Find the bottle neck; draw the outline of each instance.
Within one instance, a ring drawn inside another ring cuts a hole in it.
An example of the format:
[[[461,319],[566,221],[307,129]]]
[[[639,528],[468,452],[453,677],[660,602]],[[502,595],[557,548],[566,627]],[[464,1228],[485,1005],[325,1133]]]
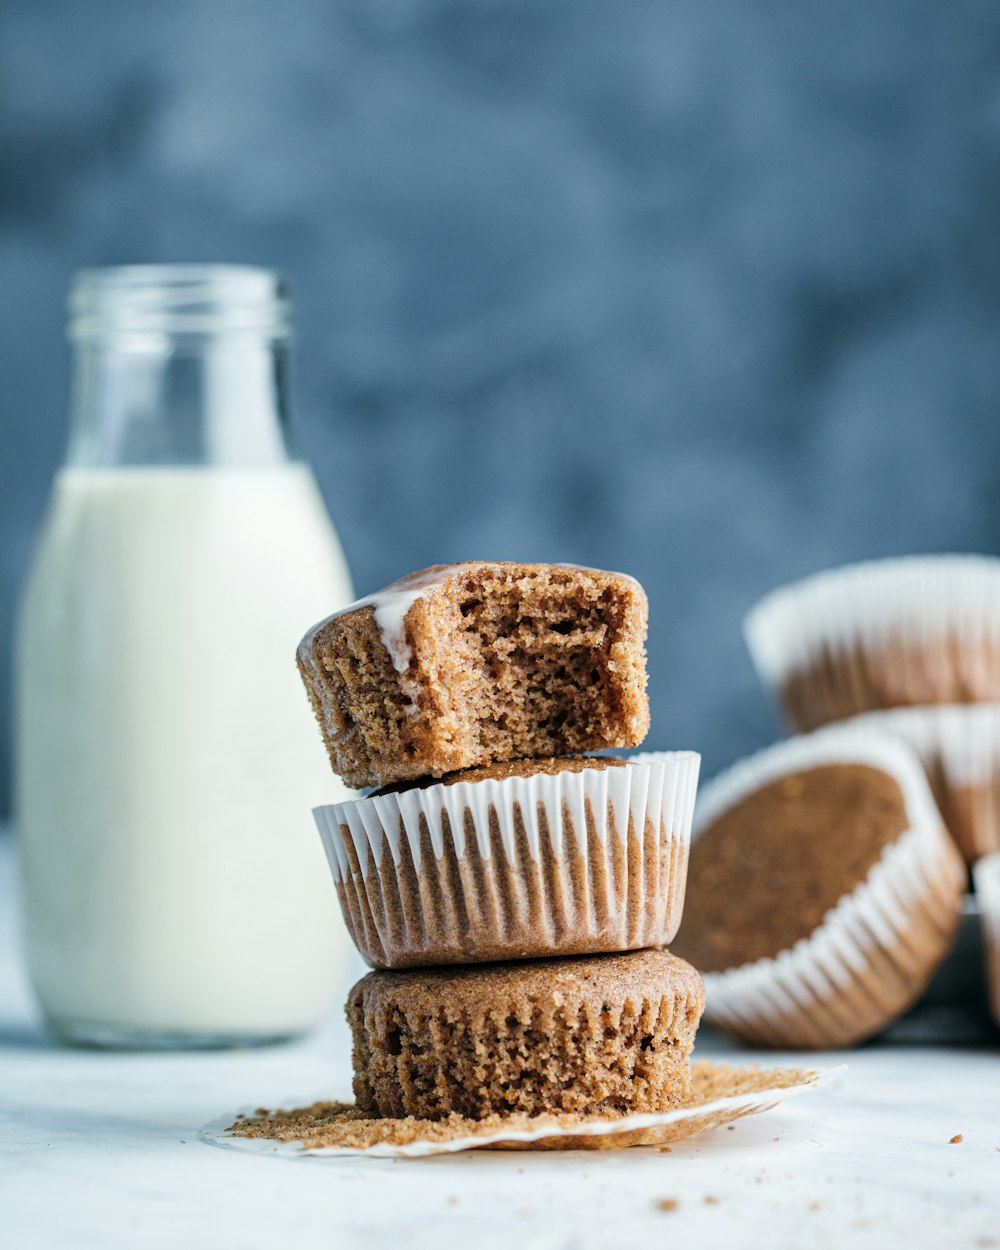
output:
[[[170,335],[162,343],[81,342],[76,347],[68,463],[75,466],[104,467],[148,465],[190,465],[263,467],[295,458],[287,405],[287,345],[246,337],[203,338],[185,343]]]
[[[286,300],[277,316],[271,276],[262,271],[168,267],[163,269],[89,271],[79,276],[71,297],[71,334],[75,347],[68,464],[79,467],[168,466],[268,467],[297,457],[288,412],[289,339]]]

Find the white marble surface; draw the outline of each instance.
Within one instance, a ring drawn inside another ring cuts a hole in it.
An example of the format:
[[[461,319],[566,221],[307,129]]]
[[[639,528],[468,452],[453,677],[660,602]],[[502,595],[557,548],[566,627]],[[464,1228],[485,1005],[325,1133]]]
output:
[[[675,1145],[670,1154],[649,1150],[563,1155],[474,1154],[421,1161],[303,1160],[257,1157],[213,1148],[198,1141],[198,1127],[227,1109],[349,1092],[346,1031],[340,1020],[302,1044],[254,1052],[155,1056],[106,1054],[50,1048],[36,1023],[17,959],[11,856],[0,844],[0,1245],[39,1249],[140,1247],[333,1247],[405,1248],[465,1246],[527,1250],[636,1246],[753,1247],[1000,1247],[1000,1034],[992,1047],[954,1050],[875,1046],[851,1053],[846,1079],[737,1126]],[[706,1039],[701,1054],[728,1054],[724,1042]],[[656,1203],[676,1197],[678,1209],[664,1213]],[[812,1057],[810,1065],[839,1062],[842,1056]],[[785,1062],[790,1056],[765,1056],[766,1063]]]

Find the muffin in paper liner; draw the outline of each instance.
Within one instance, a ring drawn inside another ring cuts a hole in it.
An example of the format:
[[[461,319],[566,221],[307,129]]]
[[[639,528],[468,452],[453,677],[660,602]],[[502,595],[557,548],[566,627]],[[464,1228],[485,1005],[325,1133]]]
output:
[[[779,953],[720,970],[702,972],[706,988],[705,1019],[748,1044],[791,1049],[824,1049],[852,1045],[875,1035],[917,1000],[950,947],[961,915],[967,869],[943,825],[918,759],[903,742],[867,729],[839,726],[777,744],[739,763],[705,787],[696,812],[693,840],[740,803],[768,785],[832,765],[856,765],[888,775],[897,784],[905,807],[906,828],[885,847],[858,885],[844,892],[813,929]],[[673,950],[699,966],[682,932]]]
[[[824,572],[768,593],[748,614],[744,623],[745,639],[760,677],[773,692],[794,731],[806,731],[871,710],[901,706],[1000,701],[1000,559],[968,554],[872,561]]]
[[[678,929],[683,903],[689,842],[700,757],[691,751],[634,755],[622,766],[434,785],[322,807],[314,810],[349,932],[364,959],[374,968],[396,968],[623,951],[667,944]]]
[[[265,1154],[316,1162],[354,1156],[377,1158],[418,1158],[477,1149],[520,1150],[588,1150],[665,1145],[774,1108],[785,1100],[829,1082],[845,1073],[844,1065],[823,1071],[781,1068],[767,1070],[754,1065],[738,1067],[701,1060],[692,1065],[692,1088],[687,1104],[660,1112],[496,1117],[484,1122],[453,1117],[443,1121],[365,1117],[352,1103],[318,1102],[293,1110],[265,1114],[249,1109],[235,1118],[231,1113],[213,1120],[200,1131],[201,1140],[210,1145],[253,1154]]]
[[[948,829],[970,865],[984,856],[1000,850],[1000,702],[890,709],[863,714],[849,724],[891,733],[906,741],[917,753],[926,771],[933,795]]]
[[[987,988],[991,1012],[996,1023],[1000,1027],[1000,851],[980,859],[973,869],[974,882],[982,913],[984,944],[986,955]]]

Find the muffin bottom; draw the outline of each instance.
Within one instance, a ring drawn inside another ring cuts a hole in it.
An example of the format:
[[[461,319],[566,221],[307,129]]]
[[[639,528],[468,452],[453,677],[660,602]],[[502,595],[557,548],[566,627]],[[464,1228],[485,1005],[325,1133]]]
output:
[[[897,933],[893,942],[884,942],[871,933],[864,967],[856,970],[849,984],[829,987],[829,993],[809,995],[808,1000],[789,1005],[784,995],[762,997],[759,1010],[714,1014],[711,1023],[726,1033],[750,1045],[769,1048],[822,1050],[851,1046],[873,1037],[911,1007],[920,997],[951,945],[961,914],[967,874],[961,856],[949,842],[944,844],[933,879],[924,894],[911,905],[905,929]],[[713,977],[709,974],[707,980],[710,995]]]
[[[705,999],[701,978],[691,966],[663,951],[651,950],[627,954],[404,972],[372,972],[353,988],[346,1009],[354,1040],[354,1090],[359,1109],[379,1115],[437,1120],[453,1114],[476,1120],[495,1114],[562,1112],[588,1114],[611,1110],[636,1112],[662,1110],[680,1105],[690,1092],[689,1059]]]

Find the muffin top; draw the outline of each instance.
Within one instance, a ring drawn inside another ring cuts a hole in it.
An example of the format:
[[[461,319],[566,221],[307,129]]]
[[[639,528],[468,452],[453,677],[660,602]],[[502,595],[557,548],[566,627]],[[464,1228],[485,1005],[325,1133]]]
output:
[[[692,845],[684,915],[674,950],[704,972],[716,972],[775,956],[811,934],[843,896],[861,884],[886,848],[911,826],[906,799],[898,781],[889,772],[867,764],[846,761],[821,764],[769,780],[713,817],[701,830]]]
[[[468,782],[473,783],[488,780],[504,780],[515,777],[528,778],[539,775],[556,776],[562,773],[578,773],[584,771],[628,767],[628,761],[614,757],[590,756],[569,756],[506,761],[471,768],[446,774],[440,778],[427,777],[410,782],[400,782],[382,788],[372,793],[379,795],[402,792],[414,788],[425,789],[435,785],[451,785]]]
[[[449,1012],[461,1011],[476,1019],[495,1011],[507,1013],[522,1006],[527,1011],[537,1002],[558,1004],[564,1000],[576,1007],[588,1006],[599,1016],[608,1004],[685,994],[700,1003],[702,990],[700,974],[687,963],[664,950],[642,951],[567,959],[547,959],[456,967],[372,972],[360,981],[351,992],[351,1003],[364,1002],[369,1009],[376,1009],[379,1000],[398,1005],[407,1012],[439,1014],[446,1003]]]

